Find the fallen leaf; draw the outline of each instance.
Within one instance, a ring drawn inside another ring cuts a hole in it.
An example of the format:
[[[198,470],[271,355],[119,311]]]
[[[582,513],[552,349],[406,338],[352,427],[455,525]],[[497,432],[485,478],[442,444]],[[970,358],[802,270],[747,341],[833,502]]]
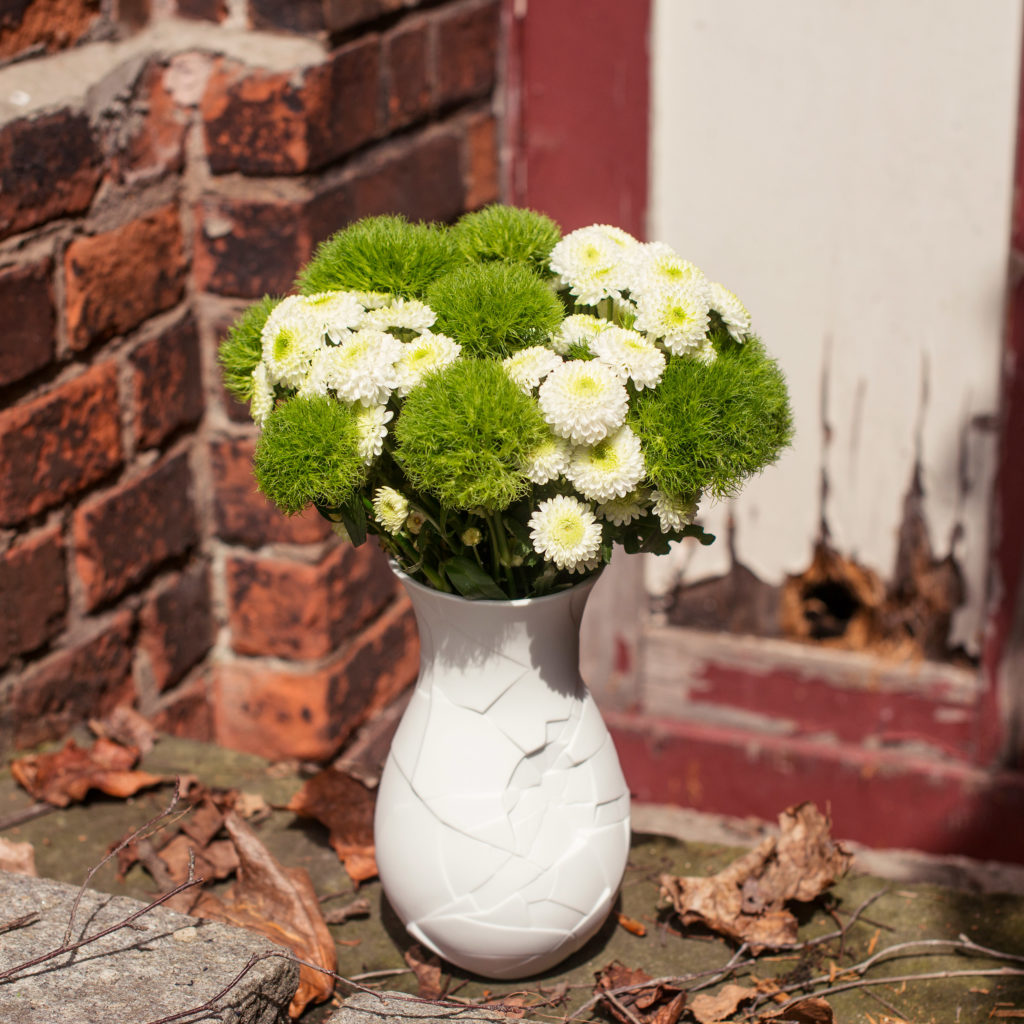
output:
[[[254,823],[258,823],[269,816],[271,812],[271,808],[264,797],[260,794],[256,793],[239,792],[234,802],[234,809],[241,817]]]
[[[90,748],[80,748],[72,739],[60,750],[51,754],[28,755],[12,762],[11,769],[14,779],[36,799],[61,807],[83,800],[89,790],[94,789],[115,797],[128,797],[142,789],[162,783],[164,778],[142,771],[132,770],[139,757],[138,749],[125,746],[100,736]]]
[[[754,954],[792,944],[797,940],[797,920],[784,904],[791,900],[806,902],[817,897],[847,871],[853,856],[829,836],[830,822],[813,804],[806,803],[787,809],[780,816],[781,837],[770,837],[715,875],[708,877],[681,877],[665,874],[660,877],[662,898],[669,900],[684,926],[701,924],[750,946]]]
[[[332,925],[342,924],[352,918],[369,916],[371,912],[370,902],[364,898],[360,898],[344,906],[325,913],[324,917],[327,924]]]
[[[810,997],[801,1000],[785,1009],[777,1011],[760,1019],[766,1024],[777,1021],[781,1024],[826,1024],[835,1024],[835,1018],[831,1007],[826,1000],[820,997]]]
[[[199,846],[187,835],[180,833],[158,851],[158,856],[167,866],[171,877],[177,886],[189,878],[190,850],[194,860],[195,875],[200,876],[207,880],[220,880],[230,877],[239,866],[239,857],[234,844],[229,840],[215,840],[203,846]]]
[[[642,923],[621,913],[617,913],[617,921],[620,927],[634,935],[641,937],[646,936],[646,928]]]
[[[635,1024],[634,1017],[647,1024],[676,1024],[686,1005],[686,992],[673,986],[659,984],[649,985],[654,979],[641,969],[631,969],[614,960],[596,975],[595,994],[603,995],[609,1012],[623,1024]],[[631,989],[625,992],[615,992],[622,988]]]
[[[377,876],[377,867],[374,854],[373,821],[375,798],[373,792],[360,782],[334,767],[329,767],[307,781],[288,803],[288,809],[301,816],[315,818],[329,829],[329,841],[353,881],[357,884]]]
[[[333,972],[337,965],[334,941],[325,923],[309,874],[302,868],[284,868],[270,853],[251,828],[234,813],[228,813],[223,824],[238,853],[239,863],[237,882],[223,899],[204,891],[191,911],[192,915],[249,928],[292,950],[298,957]],[[288,1009],[293,1020],[311,1003],[326,1001],[334,990],[334,978],[300,964],[300,983]]]
[[[142,755],[147,753],[154,747],[156,730],[148,719],[135,709],[127,705],[118,705],[104,719],[90,719],[88,724],[91,731],[97,737],[110,739],[126,747],[133,747]]]
[[[441,966],[439,957],[432,954],[428,956],[420,945],[414,945],[405,951],[404,956],[405,961],[415,974],[418,984],[418,996],[424,999],[437,1000],[443,993]]]
[[[729,983],[725,985],[716,995],[698,994],[691,999],[687,1008],[700,1024],[716,1024],[733,1014],[741,1003],[760,994],[757,988]]]
[[[11,873],[37,877],[33,845],[29,842],[16,842],[0,837],[0,870]]]

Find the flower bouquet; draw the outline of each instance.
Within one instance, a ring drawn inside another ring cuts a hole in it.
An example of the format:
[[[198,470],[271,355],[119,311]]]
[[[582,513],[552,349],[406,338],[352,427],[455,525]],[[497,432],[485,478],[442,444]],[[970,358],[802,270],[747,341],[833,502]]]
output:
[[[714,539],[693,522],[701,499],[734,496],[745,480],[775,460],[791,439],[792,421],[783,374],[751,331],[750,315],[736,296],[663,243],[641,243],[619,228],[598,224],[563,235],[551,219],[528,210],[494,204],[451,225],[412,223],[394,215],[362,219],[324,241],[298,278],[296,295],[256,302],[234,323],[219,352],[226,385],[262,428],[253,463],[259,489],[286,515],[314,506],[357,546],[371,533],[405,574],[438,591],[494,601],[539,596],[570,587],[607,564],[616,543],[629,552],[666,552],[670,542],[692,536],[705,545]]]

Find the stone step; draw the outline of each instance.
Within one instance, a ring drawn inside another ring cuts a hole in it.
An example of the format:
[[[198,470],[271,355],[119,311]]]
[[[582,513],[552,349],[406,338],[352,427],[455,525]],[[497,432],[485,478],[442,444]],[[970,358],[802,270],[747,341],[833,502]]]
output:
[[[78,949],[23,971],[0,984],[0,1020],[7,1024],[142,1024],[204,1004],[230,983],[253,955],[280,948],[255,933],[218,923],[202,922],[159,906],[121,929]],[[78,888],[61,882],[0,872],[0,973],[61,946]],[[219,1019],[227,1024],[280,1024],[288,1020],[287,1008],[298,983],[298,966],[282,957],[272,957],[257,963],[219,1004],[229,1008]],[[146,905],[136,900],[85,890],[76,913],[72,942],[81,940],[119,922]],[[3,932],[4,927],[28,914],[38,914],[38,919]]]

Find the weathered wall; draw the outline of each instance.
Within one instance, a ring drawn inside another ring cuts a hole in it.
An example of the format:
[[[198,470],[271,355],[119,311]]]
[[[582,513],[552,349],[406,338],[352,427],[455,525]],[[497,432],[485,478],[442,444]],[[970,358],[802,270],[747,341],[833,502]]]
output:
[[[1020,0],[987,3],[985,17],[964,3],[803,3],[793,0],[762,7],[734,0],[680,4],[663,0],[655,4],[652,38],[652,174],[649,236],[665,239],[741,295],[769,349],[778,356],[790,380],[797,424],[796,446],[734,503],[704,510],[704,522],[725,540],[732,518],[733,543],[677,552],[677,558],[651,563],[649,582],[655,592],[725,574],[737,563],[772,587],[807,569],[819,541],[890,586],[903,574],[904,620],[929,616],[929,586],[937,602],[960,601],[943,627],[947,647],[979,655],[991,593],[991,522],[1021,33]]]
[[[214,352],[224,329],[254,297],[285,293],[315,243],[358,216],[387,212],[444,220],[498,198],[496,86],[500,13],[498,0],[302,2],[283,0],[35,0],[3,7],[0,28],[0,358],[0,749],[33,744],[122,702],[133,702],[165,729],[275,756],[326,758],[368,714],[415,676],[415,625],[378,553],[340,548],[318,518],[283,519],[256,493],[249,469],[255,431],[219,384]]]

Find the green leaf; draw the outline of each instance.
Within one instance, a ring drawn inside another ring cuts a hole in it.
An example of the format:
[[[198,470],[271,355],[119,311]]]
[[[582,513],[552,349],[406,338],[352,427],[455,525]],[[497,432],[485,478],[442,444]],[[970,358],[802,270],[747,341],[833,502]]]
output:
[[[683,529],[682,536],[695,538],[703,546],[708,546],[716,540],[716,536],[707,532],[700,526],[696,524],[690,524]]]
[[[441,566],[457,592],[464,597],[471,599],[508,600],[507,596],[498,586],[490,575],[474,562],[463,557],[455,556],[445,561]]]
[[[353,546],[359,546],[366,541],[367,533],[366,511],[360,495],[356,493],[346,505],[327,505],[320,503],[315,503],[315,507],[323,517],[332,522],[340,522],[344,526]]]

